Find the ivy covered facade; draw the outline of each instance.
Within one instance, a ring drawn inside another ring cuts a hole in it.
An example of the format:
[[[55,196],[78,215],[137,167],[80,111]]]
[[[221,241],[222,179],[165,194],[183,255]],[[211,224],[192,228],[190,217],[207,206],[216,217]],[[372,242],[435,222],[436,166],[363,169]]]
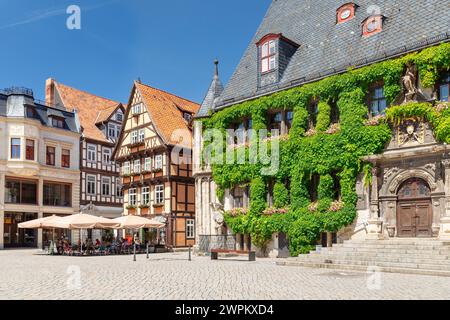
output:
[[[450,111],[448,101],[448,81],[450,66],[450,46],[447,35],[409,49],[393,50],[390,56],[385,53],[383,59],[376,59],[376,52],[360,52],[366,63],[351,60],[345,69],[334,68],[328,77],[315,76],[301,78],[298,85],[291,79],[302,65],[297,63],[303,54],[308,64],[316,52],[310,45],[288,36],[294,23],[281,23],[273,18],[293,2],[299,4],[298,11],[307,1],[274,1],[234,76],[225,89],[221,86],[217,73],[194,124],[194,156],[197,160],[194,172],[196,178],[197,246],[206,251],[205,242],[213,236],[236,234],[238,246],[245,250],[255,246],[262,254],[279,256],[288,252],[293,256],[310,251],[324,239],[325,244],[350,239],[379,239],[393,237],[450,237],[450,147]],[[201,136],[208,129],[226,130],[235,128],[236,138],[223,142],[224,148],[237,154],[243,152],[248,156],[243,164],[209,164],[204,155],[210,143]],[[279,169],[272,175],[262,175],[262,165],[248,158],[253,145],[270,144],[275,140],[279,143]],[[367,28],[356,44],[387,41],[395,30],[395,23],[378,26],[377,33],[367,40]],[[249,130],[278,129],[280,134],[261,141],[246,135]],[[318,59],[324,59],[317,75],[326,74],[325,66],[339,59],[331,53]],[[256,76],[241,75],[242,67],[248,72],[253,50]],[[339,1],[324,1],[325,10],[338,9],[344,4]],[[355,19],[362,13],[365,0],[356,8]],[[402,47],[401,38],[395,46]],[[255,90],[244,91],[253,85]],[[230,99],[235,90],[236,98]],[[391,8],[379,8],[388,12]],[[344,31],[334,30],[337,35]],[[373,19],[381,23],[384,19]]]

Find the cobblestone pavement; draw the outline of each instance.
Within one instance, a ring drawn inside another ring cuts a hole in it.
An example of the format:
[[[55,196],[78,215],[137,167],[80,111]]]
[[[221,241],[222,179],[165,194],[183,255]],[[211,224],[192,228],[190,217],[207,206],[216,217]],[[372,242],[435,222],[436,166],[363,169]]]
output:
[[[0,251],[0,299],[74,299],[117,299],[121,300],[138,299],[214,299],[219,300],[286,299],[290,300],[311,299],[450,299],[450,278],[399,274],[383,274],[377,275],[353,272],[344,273],[327,270],[276,266],[274,260],[261,259],[255,262],[225,260],[213,261],[206,257],[194,257],[192,262],[187,261],[187,253],[152,254],[149,261],[144,255],[137,256],[137,263],[129,256],[85,257],[55,257],[36,255],[36,250]]]

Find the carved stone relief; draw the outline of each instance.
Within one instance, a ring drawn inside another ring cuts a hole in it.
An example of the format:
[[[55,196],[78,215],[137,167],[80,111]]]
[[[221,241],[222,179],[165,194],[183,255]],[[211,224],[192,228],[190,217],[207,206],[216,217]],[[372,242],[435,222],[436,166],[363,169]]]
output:
[[[396,174],[400,171],[400,168],[396,167],[391,167],[393,168],[389,168],[385,169],[384,178],[384,183],[387,183],[389,179],[390,178]]]
[[[397,132],[398,146],[403,147],[408,147],[406,146],[425,144],[425,127],[424,123],[422,123],[412,120],[407,120],[400,124],[397,128]]]

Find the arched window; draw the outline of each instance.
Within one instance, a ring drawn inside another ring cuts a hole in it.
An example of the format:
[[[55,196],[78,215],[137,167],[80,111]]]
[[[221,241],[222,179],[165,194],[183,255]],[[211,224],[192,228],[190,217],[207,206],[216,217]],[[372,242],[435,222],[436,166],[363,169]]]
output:
[[[431,190],[427,182],[422,179],[412,178],[403,183],[399,190],[398,195],[400,200],[403,199],[412,199],[429,198],[431,195]]]
[[[353,3],[347,3],[337,9],[336,23],[338,24],[349,21],[350,20],[354,18],[357,5]]]
[[[267,72],[275,69],[276,67],[276,42],[275,40],[271,40],[262,44],[260,48],[261,48],[261,72]]]
[[[261,73],[265,73],[277,69],[278,42],[281,37],[281,34],[268,34],[260,40],[257,44],[259,50],[260,64],[260,69]]]

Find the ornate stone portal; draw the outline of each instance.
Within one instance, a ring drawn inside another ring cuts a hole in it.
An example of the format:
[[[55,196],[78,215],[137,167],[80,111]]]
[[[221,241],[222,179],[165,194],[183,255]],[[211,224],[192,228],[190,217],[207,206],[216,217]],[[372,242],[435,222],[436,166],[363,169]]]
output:
[[[380,239],[392,237],[437,237],[450,240],[450,148],[437,142],[430,124],[415,118],[408,118],[393,127],[393,138],[382,155],[370,156],[365,159],[374,165],[370,196],[370,211],[366,229],[366,239]],[[427,101],[418,85],[417,71],[415,65],[408,65],[401,82],[403,91],[396,100],[396,104],[404,104],[412,102]]]

